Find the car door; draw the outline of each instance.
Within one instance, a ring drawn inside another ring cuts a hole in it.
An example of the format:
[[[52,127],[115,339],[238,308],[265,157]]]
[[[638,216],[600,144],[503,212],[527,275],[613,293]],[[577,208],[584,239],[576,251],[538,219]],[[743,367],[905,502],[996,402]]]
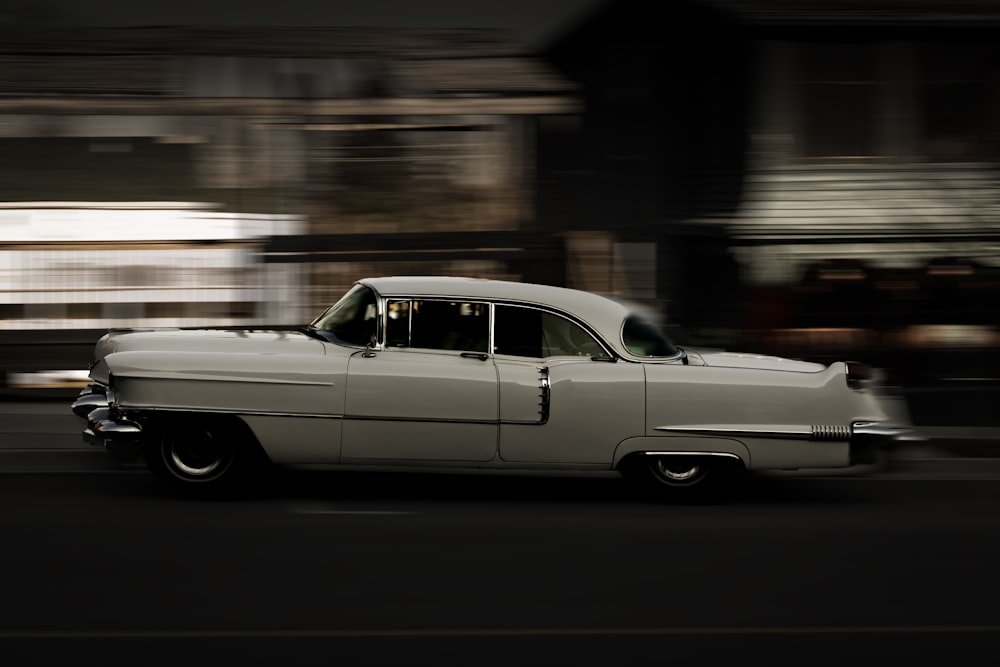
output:
[[[504,461],[530,463],[609,464],[618,443],[629,437],[642,435],[644,431],[644,372],[642,364],[615,360],[597,340],[579,324],[562,315],[530,307],[497,304],[494,316],[494,358],[499,379],[500,403],[499,455]]]
[[[486,350],[489,337],[490,313],[488,304],[449,300],[397,299],[386,302],[387,317],[383,344],[378,348],[356,352],[348,364],[341,458],[342,462],[369,460],[489,461],[497,456],[498,388],[496,369]]]

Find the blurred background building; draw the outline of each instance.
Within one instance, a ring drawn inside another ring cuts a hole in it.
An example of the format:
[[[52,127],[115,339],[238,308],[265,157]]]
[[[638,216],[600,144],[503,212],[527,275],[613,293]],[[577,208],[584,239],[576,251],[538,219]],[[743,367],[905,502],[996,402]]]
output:
[[[113,326],[172,326],[307,321],[371,268],[327,260],[346,249],[328,236],[515,230],[524,227],[532,214],[534,123],[539,116],[575,109],[567,82],[485,31],[367,31],[355,29],[207,28],[46,28],[9,33],[0,42],[0,236],[3,242],[3,328],[97,328]],[[437,265],[435,271],[506,273],[502,267]]]
[[[542,119],[563,140],[559,154],[544,145],[540,162],[541,221],[558,229],[577,224],[609,231],[655,256],[654,291],[669,316],[698,342],[828,360],[854,355],[907,374],[995,377],[1000,276],[1000,112],[1000,7],[990,0],[943,4],[921,0],[710,0],[672,3],[663,20],[655,20],[658,2],[623,0],[609,3],[549,47],[545,58],[581,86],[584,110],[575,128],[557,128],[564,119]]]
[[[567,285],[645,302],[664,313],[682,342],[757,349],[824,360],[848,355],[899,370],[910,366],[905,354],[944,351],[922,373],[964,375],[998,366],[997,304],[1000,296],[1000,34],[1000,10],[992,0],[970,0],[946,6],[924,0],[675,0],[585,1],[545,43],[528,49],[495,30],[219,26],[116,28],[8,20],[0,29],[0,325],[13,340],[28,331],[91,345],[100,329],[115,326],[294,324],[308,321],[363,274],[460,273]]]

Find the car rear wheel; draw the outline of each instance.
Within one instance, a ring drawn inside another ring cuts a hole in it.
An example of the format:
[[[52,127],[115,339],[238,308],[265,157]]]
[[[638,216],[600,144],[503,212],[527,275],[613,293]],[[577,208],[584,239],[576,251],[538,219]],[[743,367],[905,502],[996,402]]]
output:
[[[204,496],[228,495],[248,491],[254,486],[265,466],[266,458],[254,445],[242,422],[196,418],[173,420],[169,425],[160,425],[153,439],[144,450],[147,465],[152,472],[174,489],[191,495]]]
[[[647,496],[657,500],[679,501],[684,502],[714,500],[734,488],[740,474],[744,469],[742,463],[737,460],[726,457],[679,454],[668,455],[636,454],[623,462],[620,470],[625,477],[636,484],[637,488]]]

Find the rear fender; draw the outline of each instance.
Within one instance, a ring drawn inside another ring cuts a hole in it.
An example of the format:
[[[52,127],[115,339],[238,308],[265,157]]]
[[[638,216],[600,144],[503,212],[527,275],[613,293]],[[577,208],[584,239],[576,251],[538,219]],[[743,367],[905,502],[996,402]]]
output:
[[[616,449],[612,467],[617,468],[626,457],[635,454],[647,454],[651,453],[674,454],[681,456],[693,455],[714,456],[731,460],[738,459],[747,470],[751,468],[750,453],[746,446],[737,440],[709,437],[693,437],[673,436],[651,437],[632,437],[621,442]]]

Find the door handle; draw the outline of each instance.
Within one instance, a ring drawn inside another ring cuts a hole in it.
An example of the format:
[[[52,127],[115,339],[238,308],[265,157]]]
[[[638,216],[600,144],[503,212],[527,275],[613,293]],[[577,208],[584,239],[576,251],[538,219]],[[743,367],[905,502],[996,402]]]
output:
[[[481,361],[485,361],[489,359],[489,355],[485,353],[477,352],[464,352],[460,355],[465,358],[472,358],[477,359]]]

